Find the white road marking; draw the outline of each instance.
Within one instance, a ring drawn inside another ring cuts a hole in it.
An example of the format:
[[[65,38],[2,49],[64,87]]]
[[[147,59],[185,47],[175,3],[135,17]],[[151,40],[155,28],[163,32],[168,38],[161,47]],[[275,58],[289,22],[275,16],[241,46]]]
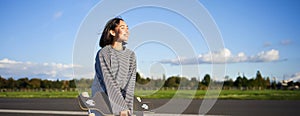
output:
[[[26,113],[41,114],[50,114],[65,115],[88,115],[87,112],[77,111],[60,111],[44,110],[24,110],[8,109],[0,109],[0,112],[5,113]]]

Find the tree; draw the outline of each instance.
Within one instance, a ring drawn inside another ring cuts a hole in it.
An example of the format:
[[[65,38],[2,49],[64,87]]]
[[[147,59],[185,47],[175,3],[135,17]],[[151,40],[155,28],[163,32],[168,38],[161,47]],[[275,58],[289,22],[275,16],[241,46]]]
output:
[[[136,73],[136,82],[138,82],[139,83],[141,79],[141,77],[139,73],[137,71]]]
[[[208,87],[209,83],[210,83],[211,79],[209,74],[206,74],[203,79],[202,82],[202,84]]]
[[[248,80],[246,76],[244,75],[243,74],[242,83],[242,87],[245,87],[245,89],[248,85]]]
[[[0,75],[0,88],[6,88],[7,84],[7,80]]]
[[[180,83],[179,83],[181,87],[187,87],[189,83],[189,80],[187,78],[183,77],[180,78],[179,76],[180,80]]]
[[[53,87],[57,89],[58,89],[62,88],[62,83],[61,80],[60,82],[58,78],[56,81],[52,82]]]
[[[147,79],[142,78],[138,72],[136,74],[136,82],[139,84],[143,85],[148,83],[148,81],[149,83],[151,79],[149,78],[145,78]]]
[[[228,77],[230,76],[225,76],[225,79],[223,88],[226,89],[230,89],[234,84],[233,80],[230,78]]]
[[[63,89],[67,89],[70,88],[69,85],[69,81],[65,80],[61,82],[62,84],[61,88]]]
[[[235,81],[234,84],[234,86],[238,88],[239,89],[241,89],[242,85],[242,77],[238,76]]]
[[[273,89],[277,89],[276,78],[274,76],[271,83],[271,88]]]
[[[162,79],[158,79],[156,80],[152,80],[154,84],[154,87],[157,88],[161,88],[164,84],[165,81],[160,80]]]
[[[165,83],[164,86],[165,87],[173,87],[178,88],[180,83],[180,78],[176,76],[171,76],[173,77],[168,78]]]
[[[72,88],[76,88],[75,80],[73,79],[74,80],[70,80],[69,83],[69,87]]]
[[[40,88],[41,84],[41,79],[35,78],[34,78],[30,80],[29,83],[31,88],[35,89]]]
[[[17,84],[15,80],[11,77],[9,79],[8,77],[7,84],[6,88],[15,89],[17,86]]]
[[[292,81],[290,81],[287,83],[288,87],[293,87],[294,86],[294,82]]]
[[[52,88],[52,82],[48,80],[42,80],[41,83],[40,87],[44,89],[47,89]]]
[[[249,79],[248,82],[247,86],[252,89],[255,87],[255,81],[252,77],[252,79]]]
[[[195,88],[196,89],[198,85],[197,86],[198,82],[196,77],[192,77],[190,81],[189,82],[188,87],[193,88]]]
[[[269,77],[267,77],[265,81],[265,86],[266,88],[270,88],[271,87],[271,83]]]
[[[21,78],[17,80],[17,87],[20,88],[30,88],[29,80],[26,76],[26,78]]]
[[[262,76],[260,72],[261,71],[257,71],[255,81],[255,86],[258,87],[259,90],[261,90],[261,89],[266,87],[265,81]]]

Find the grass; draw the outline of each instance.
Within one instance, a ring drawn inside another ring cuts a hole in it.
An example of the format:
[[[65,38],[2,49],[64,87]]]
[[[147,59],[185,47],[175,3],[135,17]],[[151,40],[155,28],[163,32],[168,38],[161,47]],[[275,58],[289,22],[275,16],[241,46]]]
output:
[[[249,99],[264,100],[300,100],[300,91],[298,90],[294,91],[290,90],[264,90],[258,91],[259,90],[248,91],[240,91],[237,90],[233,91],[222,91],[221,94],[220,99],[240,99],[245,100]]]
[[[77,91],[73,92],[68,92],[58,91],[54,92],[54,91],[52,92],[0,92],[0,98],[76,98],[78,94],[78,92]]]
[[[173,97],[178,98],[200,99],[209,98],[227,99],[244,100],[300,100],[300,91],[298,90],[290,91],[292,90],[249,90],[245,91],[237,90],[222,90],[218,96],[216,94],[212,94],[207,96],[205,96],[206,92],[205,90],[191,91],[193,90],[178,90],[180,91],[172,90],[161,90],[157,91],[151,90],[137,90],[136,92],[135,90],[135,95],[143,98],[160,99],[169,99]],[[49,92],[44,91],[42,92],[0,92],[0,98],[76,98],[78,94],[77,90],[73,92],[53,91]],[[174,97],[175,93],[177,93],[176,96],[175,95]],[[210,91],[213,92],[215,91]]]
[[[226,99],[245,100],[300,100],[300,91],[298,90],[293,91],[289,90],[249,90],[245,91],[237,90],[222,90],[218,96],[218,91],[212,91],[211,90],[210,95],[205,96],[206,92],[205,90],[199,90],[195,92],[191,90],[180,90],[178,91],[174,90],[152,91],[148,90],[144,91],[136,91],[135,94],[136,96],[140,96],[144,98],[151,98],[168,99],[173,97],[178,98],[187,98],[198,99],[211,98]],[[176,96],[174,96],[176,92],[177,92]]]

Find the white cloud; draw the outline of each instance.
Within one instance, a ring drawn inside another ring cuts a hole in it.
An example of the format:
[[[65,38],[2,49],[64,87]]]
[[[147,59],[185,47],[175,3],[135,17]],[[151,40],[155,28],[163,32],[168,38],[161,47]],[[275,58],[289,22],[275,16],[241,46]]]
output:
[[[275,61],[279,60],[279,51],[277,50],[271,49],[273,50],[268,51],[264,52],[266,51],[263,51],[254,56],[250,57],[249,61],[252,62],[268,62]]]
[[[279,59],[279,51],[274,49],[267,51],[263,51],[255,55],[251,56],[247,56],[245,53],[241,52],[236,55],[233,55],[229,49],[226,48],[222,49],[222,50],[204,54],[201,54],[196,57],[188,58],[184,57],[180,57],[175,59],[171,59],[161,60],[160,62],[162,63],[176,65],[183,64],[181,65],[196,64],[210,64],[214,63],[218,64],[229,63],[251,62],[267,62],[278,61]]]
[[[0,60],[0,64],[14,64],[21,63],[16,61],[15,61],[7,59],[8,58],[3,58],[5,59]]]
[[[283,40],[279,43],[282,45],[288,45],[292,43],[292,41],[288,39],[284,39],[286,40]]]
[[[16,61],[5,58],[5,59],[0,60],[0,75],[6,77],[13,77],[17,78],[26,77],[33,78],[52,79],[72,79],[73,77],[73,67],[76,68],[83,68],[77,65],[68,64],[56,63],[40,63],[28,62],[24,62]]]
[[[58,11],[53,14],[53,19],[55,19],[55,20],[60,18],[61,16],[62,18],[63,12],[62,11]]]
[[[273,44],[270,42],[265,42],[263,46],[265,47],[269,47]]]
[[[292,77],[288,80],[291,81],[295,81],[293,82],[300,81],[300,72],[298,72],[292,75]]]

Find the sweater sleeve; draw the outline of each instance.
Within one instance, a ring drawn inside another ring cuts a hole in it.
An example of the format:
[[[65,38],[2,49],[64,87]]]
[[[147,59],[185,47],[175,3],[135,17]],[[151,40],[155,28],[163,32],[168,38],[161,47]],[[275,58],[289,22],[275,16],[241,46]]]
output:
[[[117,82],[116,81],[114,76],[112,75],[111,62],[110,56],[109,55],[108,57],[109,53],[101,52],[99,53],[100,67],[101,71],[104,78],[103,79],[106,86],[106,91],[108,95],[108,97],[110,101],[111,107],[114,114],[119,114],[119,112],[124,110],[128,110],[128,108],[124,99],[121,93],[120,88]]]
[[[129,60],[130,61],[129,70],[128,77],[129,79],[127,84],[124,89],[126,93],[125,100],[127,103],[127,105],[129,109],[131,112],[132,114],[133,110],[133,104],[134,96],[134,92],[136,77],[136,58],[134,53],[132,51],[132,53]]]

